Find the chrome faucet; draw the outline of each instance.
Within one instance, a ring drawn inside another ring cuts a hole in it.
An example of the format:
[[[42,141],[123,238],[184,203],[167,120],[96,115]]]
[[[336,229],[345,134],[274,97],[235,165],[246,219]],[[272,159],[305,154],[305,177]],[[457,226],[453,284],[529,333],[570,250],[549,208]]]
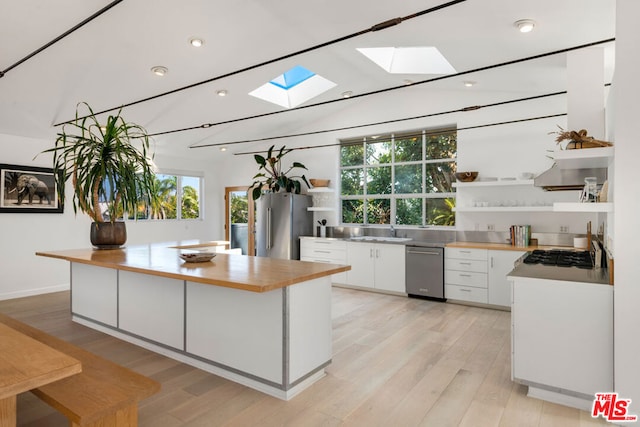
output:
[[[390,225],[390,231],[389,233],[390,237],[395,237],[396,235],[396,231],[393,225]]]

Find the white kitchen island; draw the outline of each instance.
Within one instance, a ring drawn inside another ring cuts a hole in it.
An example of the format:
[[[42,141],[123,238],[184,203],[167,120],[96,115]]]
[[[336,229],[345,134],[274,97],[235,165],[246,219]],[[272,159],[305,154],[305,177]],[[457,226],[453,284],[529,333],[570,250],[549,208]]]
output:
[[[67,260],[70,264],[72,317],[74,321],[282,399],[288,400],[324,375],[324,369],[331,361],[331,275],[348,270],[349,266],[324,264],[225,254],[219,254],[209,263],[186,263],[179,258],[180,249],[170,244],[156,244],[111,250],[84,249],[36,253],[37,255]]]
[[[613,392],[613,286],[609,285],[607,271],[603,269],[582,270],[575,267],[557,267],[521,264],[508,275],[513,282],[512,303],[512,379],[527,386],[529,396],[589,411],[597,392]]]

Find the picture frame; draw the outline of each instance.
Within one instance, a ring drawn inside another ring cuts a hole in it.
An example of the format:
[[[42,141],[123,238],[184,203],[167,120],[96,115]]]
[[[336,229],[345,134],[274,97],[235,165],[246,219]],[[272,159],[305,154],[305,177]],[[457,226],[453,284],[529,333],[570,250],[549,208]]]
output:
[[[0,182],[2,182],[2,188],[0,192],[0,213],[63,213],[63,203],[58,199],[55,178],[53,169],[49,168],[6,164],[0,164]]]

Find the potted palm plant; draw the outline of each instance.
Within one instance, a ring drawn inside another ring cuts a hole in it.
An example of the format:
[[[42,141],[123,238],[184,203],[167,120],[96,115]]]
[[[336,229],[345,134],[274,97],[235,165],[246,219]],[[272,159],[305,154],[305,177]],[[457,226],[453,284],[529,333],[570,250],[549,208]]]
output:
[[[105,123],[100,123],[88,103],[81,103],[77,106],[75,120],[65,125],[58,134],[53,148],[44,151],[53,153],[53,167],[59,200],[64,200],[65,192],[65,184],[70,178],[73,186],[73,206],[75,214],[80,210],[92,219],[90,234],[91,243],[98,248],[118,248],[126,242],[126,230],[125,223],[117,220],[126,212],[134,212],[141,201],[149,202],[152,208],[159,204],[154,190],[155,176],[152,163],[149,157],[149,138],[145,129],[137,124],[126,122],[121,115],[121,109],[116,114],[108,116]],[[79,110],[86,110],[87,114],[81,114]]]
[[[254,181],[247,191],[251,191],[253,200],[259,199],[264,188],[268,189],[271,192],[277,192],[281,191],[301,193],[301,182],[304,182],[309,188],[310,186],[305,175],[287,176],[294,168],[307,169],[304,165],[298,162],[293,162],[291,166],[286,170],[282,170],[282,158],[287,154],[294,150],[288,149],[284,146],[280,148],[276,155],[274,152],[274,145],[268,149],[266,158],[256,153],[253,157],[259,166],[257,174],[253,177]]]

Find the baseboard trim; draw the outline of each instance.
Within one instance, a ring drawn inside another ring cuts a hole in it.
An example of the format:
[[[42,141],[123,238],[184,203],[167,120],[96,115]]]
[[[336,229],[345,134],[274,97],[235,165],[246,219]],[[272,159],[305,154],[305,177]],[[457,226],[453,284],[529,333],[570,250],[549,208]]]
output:
[[[0,293],[0,300],[6,300],[38,295],[70,290],[70,284],[63,284],[54,286],[40,288],[30,289],[22,291],[17,291],[5,293]]]

